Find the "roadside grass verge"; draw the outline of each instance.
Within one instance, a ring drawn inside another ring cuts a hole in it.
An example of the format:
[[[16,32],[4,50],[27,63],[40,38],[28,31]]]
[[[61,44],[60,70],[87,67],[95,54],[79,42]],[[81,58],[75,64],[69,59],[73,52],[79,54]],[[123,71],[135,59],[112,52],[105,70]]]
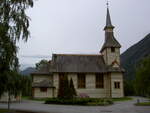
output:
[[[33,98],[29,96],[23,96],[22,99],[28,100],[41,101],[45,101],[49,98]]]
[[[123,97],[121,98],[112,98],[113,103],[114,102],[119,101],[128,101],[134,99],[130,97]]]
[[[9,111],[6,109],[0,109],[0,113],[5,113]]]
[[[150,106],[150,102],[143,102],[139,103],[134,104],[137,106]]]

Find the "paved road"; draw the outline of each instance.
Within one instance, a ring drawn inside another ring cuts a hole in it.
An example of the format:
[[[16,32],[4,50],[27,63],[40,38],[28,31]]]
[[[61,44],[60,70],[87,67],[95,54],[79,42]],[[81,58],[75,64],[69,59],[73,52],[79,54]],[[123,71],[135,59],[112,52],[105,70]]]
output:
[[[148,106],[135,106],[134,103],[136,103],[137,99],[140,99],[140,101],[147,101],[147,99],[138,97],[134,97],[134,100],[122,102],[117,102],[113,105],[109,106],[79,106],[63,105],[51,105],[43,104],[43,102],[33,101],[27,101],[27,100],[20,103],[13,103],[11,106],[12,109],[25,110],[33,111],[43,113],[43,112],[54,113],[150,113],[150,107]],[[1,103],[0,104],[0,108],[7,108],[7,104]]]

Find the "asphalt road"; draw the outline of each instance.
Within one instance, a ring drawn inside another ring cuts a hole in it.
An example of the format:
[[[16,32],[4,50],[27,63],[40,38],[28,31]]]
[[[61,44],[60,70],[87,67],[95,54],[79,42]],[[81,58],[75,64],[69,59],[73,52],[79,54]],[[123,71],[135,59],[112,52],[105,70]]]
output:
[[[42,102],[36,101],[24,100],[20,103],[12,103],[11,105],[11,109],[23,110],[32,111],[43,113],[43,112],[52,113],[150,113],[150,106],[137,106],[133,105],[137,102],[137,99],[140,99],[140,101],[147,101],[147,99],[139,97],[132,97],[135,99],[128,101],[120,102],[116,102],[112,105],[108,106],[81,106],[63,105],[51,105],[45,104]],[[5,103],[0,103],[0,108],[7,108],[7,104]]]

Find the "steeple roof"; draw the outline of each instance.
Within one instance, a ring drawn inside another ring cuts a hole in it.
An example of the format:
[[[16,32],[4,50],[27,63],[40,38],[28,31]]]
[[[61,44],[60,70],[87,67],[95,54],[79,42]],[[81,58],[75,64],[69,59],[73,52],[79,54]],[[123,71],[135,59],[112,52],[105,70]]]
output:
[[[114,26],[112,25],[111,20],[110,13],[109,12],[109,8],[107,8],[106,24],[106,25],[104,29],[105,31],[105,41],[102,48],[100,52],[101,52],[106,48],[114,47],[119,48],[121,47],[120,43],[115,39],[113,31]]]
[[[109,13],[109,8],[107,6],[107,12],[106,21],[106,25],[104,29],[105,30],[108,28],[114,28],[114,27],[111,22],[110,11]]]

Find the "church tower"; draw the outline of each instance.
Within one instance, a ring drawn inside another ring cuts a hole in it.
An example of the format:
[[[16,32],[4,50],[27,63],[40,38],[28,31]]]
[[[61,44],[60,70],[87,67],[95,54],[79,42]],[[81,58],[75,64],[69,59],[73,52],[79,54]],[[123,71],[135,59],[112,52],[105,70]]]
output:
[[[100,51],[104,58],[106,64],[109,65],[114,65],[115,63],[118,64],[119,67],[120,63],[120,50],[121,46],[119,42],[115,39],[113,29],[116,28],[112,25],[111,21],[110,12],[109,14],[109,9],[107,6],[107,11],[106,22],[106,26],[104,27],[105,35],[105,40],[101,50]]]

